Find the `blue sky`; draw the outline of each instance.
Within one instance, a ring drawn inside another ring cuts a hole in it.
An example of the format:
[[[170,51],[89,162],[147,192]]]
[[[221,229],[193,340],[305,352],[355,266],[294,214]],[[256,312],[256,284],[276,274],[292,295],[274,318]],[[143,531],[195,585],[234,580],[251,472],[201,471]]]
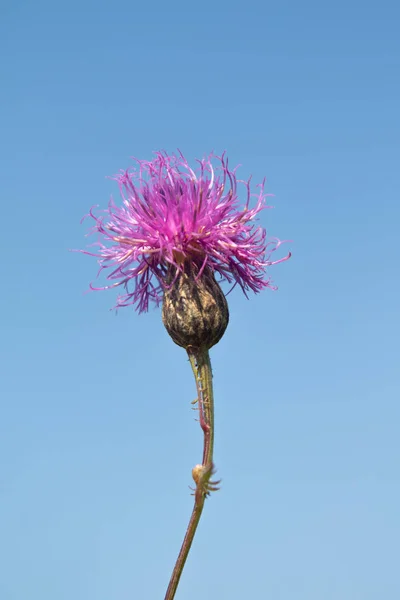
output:
[[[0,481],[0,596],[2,600],[103,600],[162,599],[191,510],[190,472],[201,456],[201,433],[190,406],[196,390],[185,354],[166,336],[158,309],[140,317],[129,307],[113,314],[114,292],[83,294],[96,272],[96,260],[67,251],[87,244],[80,219],[94,203],[105,206],[116,187],[106,176],[130,165],[132,155],[149,160],[156,149],[181,149],[190,160],[212,151],[227,151],[231,165],[241,163],[240,176],[260,181],[266,175],[275,208],[260,219],[271,235],[291,240],[292,259],[270,270],[279,292],[266,292],[247,300],[237,290],[229,296],[231,320],[226,336],[212,352],[216,402],[216,462],[223,489],[209,499],[176,599],[373,600],[399,597],[398,561],[400,532],[399,351],[399,265],[400,55],[398,2],[334,2],[172,2],[17,1],[1,5],[0,33],[3,91],[0,99],[2,228],[1,360]]]

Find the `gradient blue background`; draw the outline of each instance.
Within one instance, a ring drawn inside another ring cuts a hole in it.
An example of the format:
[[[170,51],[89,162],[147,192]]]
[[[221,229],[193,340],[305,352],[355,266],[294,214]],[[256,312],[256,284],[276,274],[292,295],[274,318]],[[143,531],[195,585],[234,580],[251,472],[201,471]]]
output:
[[[0,493],[0,600],[162,600],[192,507],[190,470],[201,458],[201,433],[190,406],[196,392],[185,353],[171,342],[163,328],[159,309],[139,317],[131,308],[112,313],[115,292],[83,294],[96,272],[96,260],[67,251],[87,244],[80,220],[92,204],[105,205],[117,186],[104,177],[130,165],[132,154],[149,160],[154,150],[180,148],[190,160],[207,152],[227,150],[232,165],[241,163],[240,176],[260,181],[266,174],[276,209],[262,214],[269,234],[292,240],[293,259],[269,271],[280,288],[246,300],[237,289],[230,297],[231,322],[225,337],[212,352],[216,399],[216,461],[223,489],[209,500],[176,599],[391,600],[400,597],[398,567],[400,547],[399,270],[400,53],[399,30],[400,9],[397,2],[202,2],[38,2],[1,2],[1,198],[2,204]]]

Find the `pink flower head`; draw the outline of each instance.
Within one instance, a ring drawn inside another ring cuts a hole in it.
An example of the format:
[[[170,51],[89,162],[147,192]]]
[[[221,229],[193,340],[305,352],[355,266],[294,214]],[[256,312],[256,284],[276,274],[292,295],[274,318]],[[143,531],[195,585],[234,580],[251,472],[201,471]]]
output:
[[[110,269],[107,278],[112,284],[98,288],[90,286],[94,290],[122,286],[126,292],[117,300],[117,307],[133,304],[141,312],[147,311],[151,300],[157,304],[162,300],[163,292],[171,280],[171,271],[176,277],[187,263],[194,265],[199,278],[206,267],[219,275],[223,281],[240,285],[245,294],[249,290],[256,292],[268,287],[275,289],[266,275],[266,267],[288,259],[290,254],[276,261],[271,260],[272,255],[282,242],[276,238],[266,242],[266,232],[262,227],[253,225],[260,210],[268,207],[265,203],[264,182],[259,185],[256,195],[250,192],[250,180],[246,182],[237,179],[236,170],[229,170],[227,158],[214,156],[198,161],[197,172],[193,171],[182,154],[170,156],[158,151],[153,161],[136,160],[137,166],[114,177],[118,183],[123,205],[117,206],[111,198],[108,208],[98,216],[91,210],[89,214],[95,221],[91,233],[98,232],[98,253],[84,252],[99,257],[100,271]],[[238,183],[243,184],[246,191],[246,200],[243,207],[239,206]],[[256,196],[255,206],[250,208],[251,196]]]

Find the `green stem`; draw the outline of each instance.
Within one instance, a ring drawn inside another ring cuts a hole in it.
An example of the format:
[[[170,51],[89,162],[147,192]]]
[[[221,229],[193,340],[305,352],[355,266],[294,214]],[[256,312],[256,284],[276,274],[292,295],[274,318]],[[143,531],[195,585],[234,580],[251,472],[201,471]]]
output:
[[[200,421],[201,428],[203,429],[204,435],[203,464],[204,467],[210,466],[212,468],[214,440],[214,406],[211,363],[208,351],[193,352],[192,350],[188,350],[189,359],[191,364],[197,387]]]
[[[208,350],[189,348],[187,350],[194,375],[197,389],[200,420],[200,424],[204,433],[204,444],[202,465],[197,465],[192,472],[196,485],[194,507],[178,557],[174,568],[164,600],[173,600],[175,595],[184,566],[191,547],[204,506],[205,499],[210,492],[219,488],[215,485],[219,482],[211,482],[210,478],[213,472],[214,421],[214,407],[211,364]]]
[[[203,509],[205,497],[204,495],[199,499],[196,493],[195,498],[195,503],[183,542],[173,571],[165,597],[165,600],[173,600],[176,592],[183,569],[192,544]]]

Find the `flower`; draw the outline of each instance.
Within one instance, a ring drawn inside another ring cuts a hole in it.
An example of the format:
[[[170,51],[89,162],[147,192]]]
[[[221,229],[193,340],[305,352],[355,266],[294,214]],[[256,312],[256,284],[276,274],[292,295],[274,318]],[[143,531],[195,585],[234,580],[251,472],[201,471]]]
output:
[[[101,287],[90,286],[92,290],[106,289],[122,286],[126,292],[118,298],[117,307],[133,304],[141,313],[147,311],[151,302],[159,304],[163,295],[186,266],[194,267],[199,279],[205,269],[229,283],[239,284],[245,294],[250,290],[258,292],[267,287],[275,289],[266,273],[266,267],[288,259],[290,254],[272,262],[271,257],[282,242],[275,238],[267,241],[265,229],[253,223],[262,209],[269,208],[265,202],[264,183],[260,184],[256,194],[251,194],[250,183],[236,178],[236,169],[230,171],[226,155],[209,157],[198,161],[198,172],[193,171],[182,154],[172,155],[158,151],[153,161],[135,160],[137,164],[134,168],[121,172],[113,178],[118,182],[123,206],[117,206],[111,198],[108,209],[96,215],[92,207],[88,216],[95,221],[90,233],[99,233],[98,252],[82,252],[98,257],[101,271],[110,269],[106,279],[112,283]],[[246,191],[246,199],[243,207],[239,206],[238,184],[243,184]],[[256,196],[255,206],[250,208],[251,196]]]

